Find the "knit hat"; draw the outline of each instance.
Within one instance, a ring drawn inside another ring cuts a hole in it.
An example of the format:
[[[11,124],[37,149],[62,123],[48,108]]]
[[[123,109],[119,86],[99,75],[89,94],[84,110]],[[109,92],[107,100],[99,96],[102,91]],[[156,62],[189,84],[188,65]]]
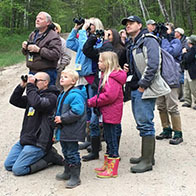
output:
[[[61,34],[61,27],[58,23],[54,23],[53,21],[53,23],[57,29],[59,34],[60,32]]]
[[[189,42],[194,45],[196,44],[196,35],[192,35],[188,38],[188,42]]]
[[[181,33],[179,34],[184,35],[184,30],[181,28],[176,28],[175,31]]]

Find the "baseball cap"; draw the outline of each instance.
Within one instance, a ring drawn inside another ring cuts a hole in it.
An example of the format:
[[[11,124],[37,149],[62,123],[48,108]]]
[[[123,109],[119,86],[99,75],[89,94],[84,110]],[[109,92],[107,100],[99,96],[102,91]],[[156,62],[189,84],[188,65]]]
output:
[[[196,35],[191,35],[188,39],[188,41],[194,45],[196,44]]]
[[[128,18],[124,18],[121,23],[123,24],[121,25],[126,25],[126,24],[128,21],[140,23],[142,24],[142,20],[137,16],[129,16]]]
[[[156,24],[157,23],[153,20],[151,19],[147,21],[146,24],[147,25],[151,24],[152,25]]]
[[[181,28],[176,28],[175,31],[180,33],[182,36],[184,34],[184,30]]]

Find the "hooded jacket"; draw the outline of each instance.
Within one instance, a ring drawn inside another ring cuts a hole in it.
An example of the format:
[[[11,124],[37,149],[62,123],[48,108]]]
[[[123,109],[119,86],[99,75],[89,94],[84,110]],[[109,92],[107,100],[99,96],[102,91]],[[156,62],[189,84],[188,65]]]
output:
[[[167,94],[171,91],[169,87],[162,77],[160,72],[161,66],[161,52],[159,44],[156,39],[155,39],[151,37],[146,37],[145,34],[147,33],[145,29],[140,32],[136,38],[135,37],[134,43],[131,43],[130,50],[128,54],[128,59],[130,59],[131,53],[132,51],[132,62],[129,61],[130,66],[131,74],[133,74],[133,77],[130,83],[127,84],[133,89],[131,90],[136,90],[139,86],[145,89],[141,99],[156,98]]]
[[[60,141],[70,141],[74,142],[81,141],[85,141],[86,120],[86,101],[87,97],[86,90],[85,86],[81,85],[71,89],[68,93],[68,94],[64,100],[61,111],[59,111],[60,104],[65,92],[63,92],[59,95],[58,99],[57,114],[58,115],[60,115],[62,123],[61,125],[60,132]]]
[[[28,95],[22,95],[25,89],[19,85],[16,87],[10,99],[10,103],[17,107],[26,109],[25,111],[20,138],[20,144],[24,146],[25,145],[31,145],[36,146],[41,148],[45,151],[47,151],[51,148],[52,144],[53,130],[52,126],[50,124],[49,116],[52,115],[56,105],[57,97],[59,93],[55,86],[51,86],[45,90],[38,90],[34,84],[28,83],[26,93]]]
[[[123,109],[123,94],[122,85],[124,85],[127,77],[125,72],[122,70],[118,70],[120,71],[113,71],[109,76],[108,80],[105,85],[102,89],[98,98],[97,100],[97,95],[88,100],[88,103],[89,107],[99,107],[103,117],[103,122],[113,124],[119,124],[121,121]],[[96,99],[97,101],[97,106],[96,103]]]

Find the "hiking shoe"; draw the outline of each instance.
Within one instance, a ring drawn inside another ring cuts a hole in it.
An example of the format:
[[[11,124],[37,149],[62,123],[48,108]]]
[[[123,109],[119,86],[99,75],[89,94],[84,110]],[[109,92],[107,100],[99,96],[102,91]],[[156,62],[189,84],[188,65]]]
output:
[[[183,138],[174,138],[170,140],[169,143],[173,145],[177,145],[183,142]]]
[[[194,106],[193,109],[196,110],[196,106]]]
[[[172,130],[169,126],[169,128],[164,128],[163,131],[164,132],[162,132],[158,135],[156,137],[157,140],[168,139],[172,138]]]
[[[192,106],[190,104],[186,103],[182,104],[182,107],[186,107],[190,108]]]

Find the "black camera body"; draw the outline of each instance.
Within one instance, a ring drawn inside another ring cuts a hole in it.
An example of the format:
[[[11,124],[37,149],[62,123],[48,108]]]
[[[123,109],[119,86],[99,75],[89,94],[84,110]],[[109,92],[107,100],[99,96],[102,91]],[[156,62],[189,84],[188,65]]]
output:
[[[98,107],[94,107],[93,110],[93,111],[98,117],[101,116],[101,113]]]
[[[55,118],[56,115],[54,113],[52,116],[51,114],[48,118],[50,124],[53,129],[56,128],[62,129],[60,128],[62,128],[62,124],[58,124],[54,122]]]
[[[28,79],[28,76],[26,75],[22,75],[21,77],[22,81],[26,83]]]
[[[156,27],[154,31],[152,32],[156,35],[159,35],[159,37],[162,37],[167,35],[167,31],[168,29],[165,25],[164,23],[160,23],[160,22],[156,24]]]
[[[84,24],[85,22],[84,18],[80,18],[82,17],[78,18],[73,18],[73,22],[77,24],[78,25]]]

